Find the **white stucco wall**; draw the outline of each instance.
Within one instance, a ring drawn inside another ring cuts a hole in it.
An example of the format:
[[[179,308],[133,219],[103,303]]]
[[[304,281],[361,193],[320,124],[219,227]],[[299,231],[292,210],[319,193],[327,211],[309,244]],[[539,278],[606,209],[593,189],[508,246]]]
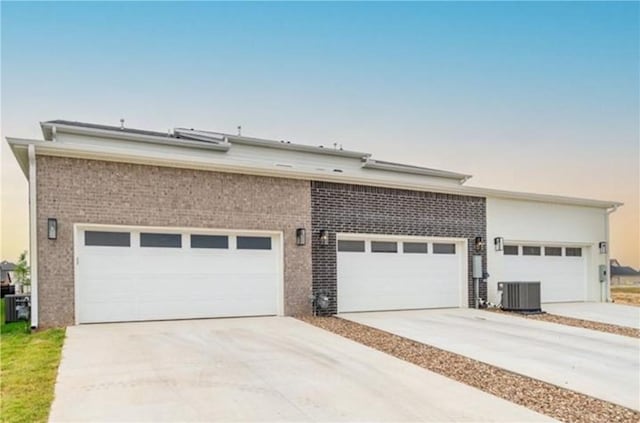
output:
[[[495,252],[494,241],[495,237],[502,237],[505,244],[521,244],[548,246],[558,245],[583,247],[583,254],[586,260],[586,276],[585,301],[603,301],[609,296],[603,292],[606,288],[599,280],[599,265],[608,263],[608,255],[599,253],[599,242],[607,241],[606,226],[607,213],[605,209],[599,208],[547,203],[531,201],[494,198],[487,198],[487,266],[490,276],[487,282],[489,301],[496,304],[500,302],[497,287],[497,282],[504,280],[503,252]]]

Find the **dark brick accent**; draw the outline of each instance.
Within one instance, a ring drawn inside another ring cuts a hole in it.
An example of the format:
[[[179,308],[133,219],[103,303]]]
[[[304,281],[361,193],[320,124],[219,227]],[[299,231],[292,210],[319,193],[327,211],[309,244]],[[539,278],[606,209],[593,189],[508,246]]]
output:
[[[312,215],[312,251],[313,291],[325,290],[329,292],[331,297],[331,306],[327,313],[332,314],[337,312],[337,300],[336,233],[358,233],[467,238],[469,247],[468,256],[469,306],[473,306],[475,299],[473,295],[472,262],[475,237],[480,236],[486,241],[486,203],[484,198],[467,196],[334,183],[313,181],[311,185]],[[320,246],[319,233],[322,229],[329,230],[329,246]],[[480,297],[487,300],[486,284],[481,284]],[[486,270],[486,252],[483,252],[483,262]]]

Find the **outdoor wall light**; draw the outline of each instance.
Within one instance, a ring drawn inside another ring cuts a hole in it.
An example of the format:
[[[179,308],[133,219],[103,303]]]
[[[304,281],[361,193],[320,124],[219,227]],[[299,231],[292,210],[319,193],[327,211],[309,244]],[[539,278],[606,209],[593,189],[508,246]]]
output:
[[[57,239],[57,219],[53,218],[48,218],[47,223],[47,229],[48,239],[53,240]]]
[[[482,237],[478,237],[475,237],[474,246],[475,244],[475,250],[478,252],[482,251],[484,244]]]
[[[503,251],[504,241],[502,237],[495,237],[494,240],[495,251]]]
[[[327,230],[321,230],[320,233],[320,245],[325,246],[329,245],[329,234]]]
[[[304,246],[306,243],[306,232],[305,228],[300,228],[296,229],[296,245],[299,246]]]
[[[599,243],[599,248],[600,254],[606,254],[608,250],[607,247],[607,242],[603,241]]]

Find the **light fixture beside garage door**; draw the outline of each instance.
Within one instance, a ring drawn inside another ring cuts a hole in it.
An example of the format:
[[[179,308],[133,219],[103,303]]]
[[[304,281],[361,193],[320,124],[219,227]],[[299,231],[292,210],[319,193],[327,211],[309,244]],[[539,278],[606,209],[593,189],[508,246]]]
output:
[[[599,248],[600,254],[606,254],[607,252],[607,242],[603,241],[599,243]]]
[[[504,241],[502,237],[495,237],[494,240],[495,251],[499,251],[497,252],[503,251],[504,243]]]
[[[306,243],[306,232],[305,228],[300,228],[296,229],[296,245],[299,246],[304,246]]]
[[[478,236],[479,237],[475,237],[474,243],[476,252],[480,252],[482,251],[484,246],[484,242],[482,237]]]
[[[58,227],[57,223],[57,219],[53,218],[48,218],[47,223],[47,235],[48,239],[52,240],[56,240],[57,238],[57,227]]]
[[[324,230],[320,230],[319,237],[320,241],[320,245],[324,246],[328,246],[329,244],[329,235],[328,231],[323,229]]]

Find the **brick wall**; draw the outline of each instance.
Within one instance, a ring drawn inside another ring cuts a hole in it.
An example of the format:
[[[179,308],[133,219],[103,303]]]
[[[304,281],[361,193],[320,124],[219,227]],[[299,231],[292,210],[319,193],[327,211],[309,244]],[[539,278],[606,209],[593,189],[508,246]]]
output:
[[[313,285],[314,292],[321,290],[329,291],[332,302],[328,313],[337,313],[336,233],[358,233],[467,238],[469,247],[468,255],[469,261],[469,306],[474,305],[473,284],[471,275],[474,238],[480,236],[486,240],[486,211],[485,198],[446,194],[321,182],[311,182],[311,193]],[[320,246],[319,233],[321,229],[329,230],[329,246]],[[480,297],[486,300],[486,284],[481,284]],[[482,253],[485,269],[486,267],[486,254]]]
[[[295,229],[299,227],[311,228],[309,181],[213,172],[79,159],[37,156],[37,213],[40,326],[70,325],[74,323],[74,302],[73,227],[74,223],[82,223],[262,230],[282,231],[284,235],[284,295],[285,315],[310,313],[308,297],[311,292],[311,245],[295,246]],[[58,218],[58,240],[47,240],[46,224],[49,217]]]

